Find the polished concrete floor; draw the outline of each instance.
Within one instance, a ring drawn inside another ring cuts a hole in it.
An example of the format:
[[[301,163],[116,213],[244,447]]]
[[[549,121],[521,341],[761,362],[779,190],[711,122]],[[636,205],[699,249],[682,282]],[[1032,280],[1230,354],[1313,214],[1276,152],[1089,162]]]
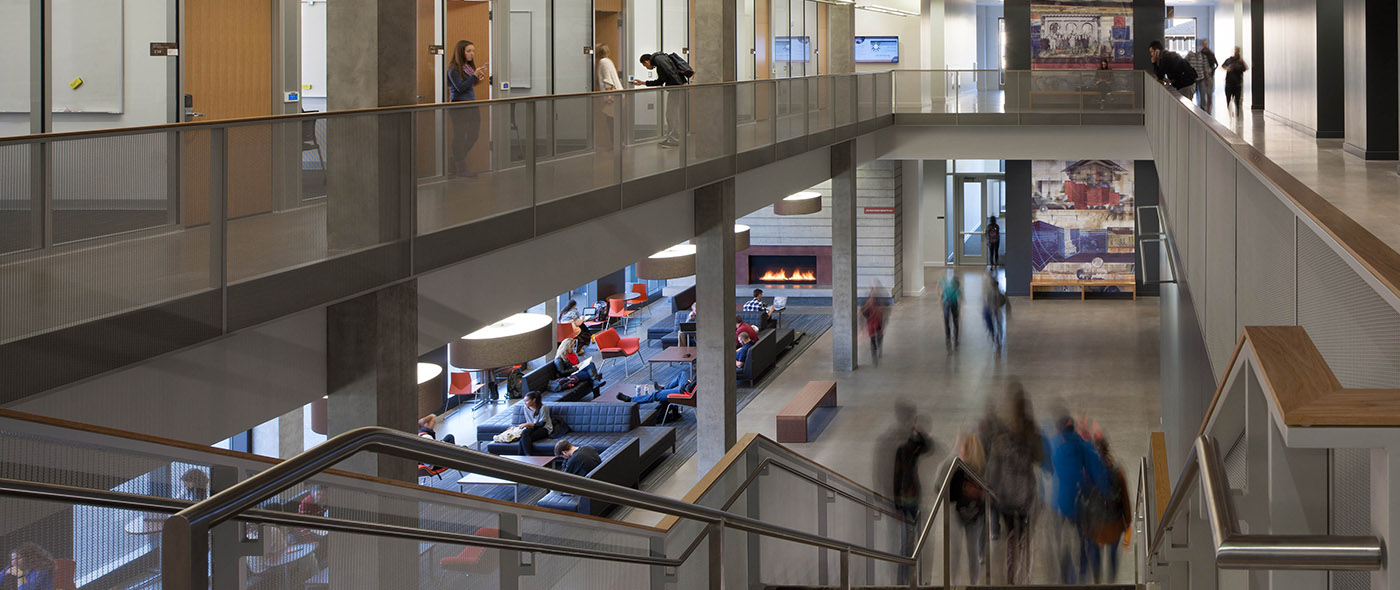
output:
[[[1007,348],[996,355],[981,320],[981,295],[986,275],[978,269],[959,270],[966,296],[962,313],[964,333],[957,349],[945,347],[942,313],[936,289],[945,269],[927,269],[925,296],[904,298],[895,306],[885,343],[886,353],[879,366],[868,365],[868,348],[862,345],[860,369],[843,374],[832,371],[830,331],[738,414],[738,433],[756,432],[776,439],[775,414],[810,380],[837,380],[839,407],[814,442],[788,445],[798,452],[880,492],[888,492],[876,478],[875,464],[890,461],[893,449],[881,448],[876,441],[896,424],[895,404],[902,400],[915,404],[935,442],[933,452],[921,464],[925,498],[932,499],[959,429],[973,427],[1010,381],[1019,380],[1028,389],[1038,421],[1051,420],[1060,409],[1086,413],[1101,425],[1127,475],[1129,491],[1136,489],[1138,460],[1148,452],[1148,432],[1160,429],[1159,380],[1159,309],[1157,299],[1087,301],[1013,298],[1007,330]],[[678,498],[691,488],[697,478],[693,458],[656,492]],[[1049,583],[1054,575],[1046,542],[1038,537],[1033,581]],[[1130,556],[1124,555],[1119,580],[1132,581],[1133,572]],[[654,513],[634,512],[628,520],[651,524],[659,518]],[[993,556],[994,569],[1002,564],[1000,549]]]
[[[1243,139],[1285,170],[1367,229],[1393,249],[1400,250],[1400,175],[1395,161],[1367,161],[1344,152],[1342,139],[1320,139],[1272,115],[1248,110],[1249,96],[1245,96],[1246,109],[1243,117],[1236,117],[1227,112],[1222,88],[1218,83],[1213,116],[1230,127]]]

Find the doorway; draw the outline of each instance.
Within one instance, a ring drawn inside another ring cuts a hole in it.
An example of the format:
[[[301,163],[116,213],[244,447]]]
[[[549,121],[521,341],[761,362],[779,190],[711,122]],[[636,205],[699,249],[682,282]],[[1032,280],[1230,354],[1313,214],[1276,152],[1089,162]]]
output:
[[[988,219],[993,216],[998,217],[998,225],[1004,227],[1006,184],[1005,174],[955,174],[953,178],[954,193],[953,197],[954,215],[950,222],[950,235],[954,236],[954,260],[956,265],[985,265],[989,262],[986,229]],[[1004,254],[1006,239],[999,242],[999,256]]]
[[[180,63],[185,120],[203,122],[272,115],[274,106],[273,73],[274,6],[272,1],[228,2],[216,0],[185,0]],[[273,188],[274,153],[266,147],[273,144],[273,125],[249,125],[229,129],[226,136],[227,177],[226,217],[235,218],[273,211],[276,200]],[[193,226],[209,223],[210,133],[204,130],[181,134],[181,224]]]

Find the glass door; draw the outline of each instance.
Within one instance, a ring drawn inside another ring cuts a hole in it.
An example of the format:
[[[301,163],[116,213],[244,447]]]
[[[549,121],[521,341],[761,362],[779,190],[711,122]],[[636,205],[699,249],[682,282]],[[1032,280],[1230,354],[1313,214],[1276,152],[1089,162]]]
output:
[[[954,227],[955,235],[955,264],[960,265],[985,265],[987,261],[984,241],[987,195],[985,177],[977,176],[957,175],[954,181],[955,193],[954,197],[955,209]]]

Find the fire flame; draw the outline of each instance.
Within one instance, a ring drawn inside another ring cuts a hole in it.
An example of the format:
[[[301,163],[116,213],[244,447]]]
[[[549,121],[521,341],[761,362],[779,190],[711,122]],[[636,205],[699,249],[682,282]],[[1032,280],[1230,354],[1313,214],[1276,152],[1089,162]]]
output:
[[[815,281],[816,277],[813,271],[806,271],[794,269],[789,275],[786,269],[780,269],[775,272],[771,270],[765,272],[759,280],[766,281]]]

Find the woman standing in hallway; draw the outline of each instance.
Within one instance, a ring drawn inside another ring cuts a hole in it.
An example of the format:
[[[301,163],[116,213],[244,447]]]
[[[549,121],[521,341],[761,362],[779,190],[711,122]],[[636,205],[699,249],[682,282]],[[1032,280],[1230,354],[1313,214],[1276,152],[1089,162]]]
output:
[[[454,48],[447,75],[450,102],[476,101],[475,86],[489,79],[489,64],[483,64],[479,69],[474,62],[475,44],[466,40],[459,40]],[[458,108],[449,110],[453,128],[453,144],[451,158],[449,162],[449,174],[454,177],[474,175],[468,168],[467,156],[478,139],[480,127],[480,114],[476,108]]]
[[[617,91],[623,89],[616,67],[610,57],[610,47],[605,44],[600,44],[596,49],[598,60],[596,71],[598,90],[606,92]],[[614,141],[615,119],[619,97],[615,95],[610,95],[603,98],[602,112],[605,120],[605,132],[599,136],[606,139],[605,143],[601,143],[599,147],[606,150],[612,149]]]
[[[1238,117],[1242,118],[1242,97],[1243,73],[1248,70],[1248,66],[1242,58],[1241,48],[1236,46],[1233,54],[1220,66],[1226,71],[1225,90],[1228,111],[1233,98],[1234,108],[1233,113]]]

